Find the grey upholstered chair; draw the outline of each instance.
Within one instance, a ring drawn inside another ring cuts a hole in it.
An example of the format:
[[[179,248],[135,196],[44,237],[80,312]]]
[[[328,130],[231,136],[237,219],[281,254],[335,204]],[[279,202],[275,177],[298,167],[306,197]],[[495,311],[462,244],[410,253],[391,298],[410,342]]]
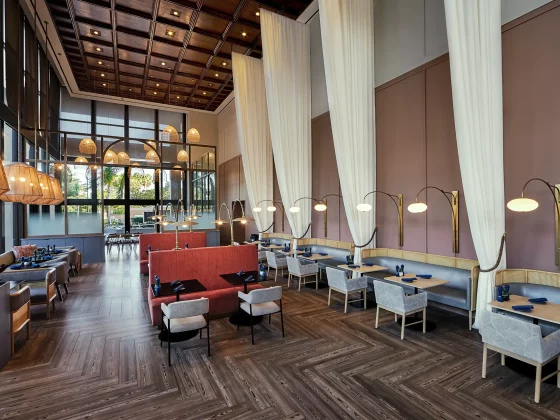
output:
[[[15,350],[14,344],[15,342],[15,335],[27,325],[27,338],[29,340],[31,323],[30,322],[30,310],[31,304],[30,297],[31,295],[29,286],[26,286],[10,294],[10,309],[11,327],[10,331],[11,343],[11,354],[13,357]]]
[[[258,261],[259,263],[267,260],[266,252],[264,251],[258,251]]]
[[[331,296],[332,289],[345,295],[344,313],[347,313],[347,306],[348,302],[357,302],[363,300],[365,310],[367,307],[366,295],[367,291],[367,278],[363,276],[351,279],[347,279],[346,272],[338,269],[327,267],[326,270],[327,278],[329,289],[328,302],[328,306],[330,306]],[[358,292],[363,294],[362,298],[349,301],[348,298],[348,294]]]
[[[278,270],[280,269],[282,273],[282,277],[284,273],[284,268],[287,268],[287,261],[285,256],[280,256],[270,251],[266,251],[266,256],[268,268],[267,272],[267,276],[271,268],[275,269],[275,282],[277,279]]]
[[[210,356],[210,343],[209,328],[210,320],[208,315],[209,309],[209,302],[208,298],[202,298],[198,299],[175,302],[169,304],[161,303],[162,319],[161,329],[162,333],[164,327],[168,330],[168,334],[198,330],[200,333],[200,338],[202,338],[202,329],[206,328],[207,332],[207,340],[208,356]],[[171,338],[168,336],[168,363],[171,367]],[[163,344],[160,338],[160,346]]]
[[[250,315],[251,335],[253,346],[254,344],[253,316],[260,316],[269,315],[269,325],[271,322],[271,314],[279,312],[281,317],[282,336],[284,337],[284,330],[282,306],[282,286],[276,286],[268,288],[251,290],[248,294],[238,291],[239,305],[239,309]],[[274,302],[278,300],[279,301],[279,305]]]
[[[542,379],[542,366],[556,358],[560,368],[560,329],[543,338],[540,326],[524,320],[502,314],[485,311],[478,315],[480,319],[480,332],[484,344],[483,351],[482,378],[486,378],[487,357],[488,349],[501,353],[501,364],[505,365],[505,356],[512,357],[536,367],[536,376],[534,400],[539,404],[540,396],[541,382],[556,374],[557,378],[557,386],[560,387],[560,377],[558,370]]]
[[[317,263],[310,263],[304,264],[300,259],[293,257],[286,257],[287,263],[289,276],[288,277],[288,287],[289,289],[291,278],[295,276],[299,278],[298,291],[301,291],[302,279],[304,285],[311,282],[306,282],[305,278],[313,276],[315,277],[315,281],[316,289],[318,289],[318,275],[319,267]]]
[[[398,315],[402,315],[401,334],[401,340],[404,339],[405,326],[416,325],[414,324],[423,323],[423,333],[426,333],[426,319],[427,293],[424,292],[412,295],[406,296],[403,287],[378,280],[373,281],[377,305],[376,320],[375,328],[377,328],[380,308],[395,313],[395,321],[397,321]],[[406,324],[406,316],[418,313],[422,312],[423,316],[422,320],[417,321]]]

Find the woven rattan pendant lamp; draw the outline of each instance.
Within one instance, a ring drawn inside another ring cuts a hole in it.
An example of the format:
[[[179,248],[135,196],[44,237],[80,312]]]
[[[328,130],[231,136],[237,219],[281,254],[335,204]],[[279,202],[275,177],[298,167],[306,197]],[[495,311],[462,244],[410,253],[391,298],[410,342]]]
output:
[[[0,196],[0,200],[7,202],[18,202],[26,204],[32,204],[37,200],[41,198],[43,194],[40,185],[38,175],[36,169],[27,164],[18,162],[6,165],[5,170],[9,185],[9,191]]]
[[[62,190],[61,185],[59,180],[51,176],[50,179],[51,184],[53,189],[53,193],[54,197],[49,204],[52,205],[57,205],[61,204],[64,200],[64,196]]]
[[[95,142],[90,138],[83,138],[79,144],[79,152],[85,154],[91,155],[95,155],[97,149],[96,146]]]
[[[9,186],[8,182],[4,168],[2,160],[0,160],[0,196],[4,194],[9,191]]]
[[[55,194],[51,178],[48,174],[41,172],[37,172],[39,181],[39,185],[41,189],[42,193],[42,197],[36,200],[35,200],[33,204],[40,205],[50,205],[55,198]]]

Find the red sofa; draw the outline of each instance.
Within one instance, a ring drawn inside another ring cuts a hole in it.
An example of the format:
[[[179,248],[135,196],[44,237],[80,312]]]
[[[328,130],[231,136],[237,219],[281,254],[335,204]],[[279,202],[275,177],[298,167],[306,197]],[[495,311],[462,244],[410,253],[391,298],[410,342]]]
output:
[[[148,263],[148,254],[147,256],[148,245],[151,245],[152,251],[161,250],[171,250],[175,248],[176,242],[175,232],[171,233],[163,233],[141,234],[139,239],[140,257],[140,274],[149,274]],[[178,235],[179,239],[179,247],[184,248],[184,244],[188,243],[190,248],[195,248],[206,247],[206,232],[188,232],[180,231]]]
[[[251,245],[212,247],[171,251],[150,252],[149,257],[149,278],[148,301],[153,326],[161,323],[161,303],[170,303],[176,301],[176,296],[160,297],[154,297],[150,286],[154,283],[154,276],[158,275],[162,283],[178,280],[196,279],[208,289],[205,291],[180,295],[181,300],[197,299],[201,297],[207,297],[210,301],[210,315],[214,317],[228,314],[238,311],[238,301],[237,292],[244,289],[242,285],[234,287],[220,277],[220,274],[236,273],[242,270],[251,271],[258,269],[257,254],[257,247]],[[249,289],[261,288],[256,282],[249,285]]]

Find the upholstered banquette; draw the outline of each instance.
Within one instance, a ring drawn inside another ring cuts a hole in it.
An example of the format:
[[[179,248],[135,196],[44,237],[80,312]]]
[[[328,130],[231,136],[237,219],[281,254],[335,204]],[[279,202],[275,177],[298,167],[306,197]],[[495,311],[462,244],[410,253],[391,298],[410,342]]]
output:
[[[496,287],[494,299],[497,299],[497,286],[506,284],[510,285],[509,294],[523,296],[529,298],[535,298],[546,297],[550,303],[560,304],[560,273],[521,269],[506,269],[497,272],[495,282]],[[560,325],[546,321],[540,320],[539,325],[544,336],[548,335],[559,329]],[[508,316],[512,316],[532,323],[532,318],[503,311],[499,311]]]
[[[180,295],[181,300],[187,300],[205,297],[210,300],[210,315],[214,317],[235,312],[238,308],[237,292],[243,290],[243,286],[232,287],[227,281],[220,277],[221,274],[236,273],[240,271],[257,271],[257,247],[250,245],[243,245],[239,246],[232,246],[185,249],[176,251],[168,251],[150,252],[149,257],[149,283],[154,285],[154,276],[158,275],[162,284],[176,280],[182,280],[197,279],[207,290],[205,291]],[[176,296],[154,298],[151,287],[148,291],[148,301],[153,325],[159,325],[161,321],[161,311],[160,307],[162,302],[169,303],[176,301]],[[260,288],[259,284],[253,283],[249,285],[249,289]]]
[[[176,236],[175,232],[168,232],[162,233],[141,234],[139,240],[140,270],[141,274],[149,274],[148,263],[148,246],[151,246],[152,251],[161,250],[173,250],[176,245]],[[184,248],[186,242],[190,248],[197,248],[206,247],[206,232],[186,232],[180,231],[178,235],[179,248]]]
[[[421,253],[392,250],[374,249],[376,250],[365,250],[363,262],[376,264],[388,268],[388,270],[368,273],[367,276],[383,281],[386,277],[394,275],[397,266],[404,265],[404,273],[409,274],[430,274],[435,278],[450,282],[444,285],[426,289],[429,301],[466,311],[469,316],[469,329],[472,324],[472,313],[476,307],[476,292],[479,266],[476,261]],[[405,287],[405,293],[414,293],[413,287]],[[370,284],[368,289],[373,290]]]

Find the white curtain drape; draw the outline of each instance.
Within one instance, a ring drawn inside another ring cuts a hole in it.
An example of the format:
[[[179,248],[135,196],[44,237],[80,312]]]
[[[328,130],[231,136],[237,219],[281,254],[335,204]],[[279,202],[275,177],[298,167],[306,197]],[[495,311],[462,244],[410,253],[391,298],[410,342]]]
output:
[[[373,232],[375,213],[361,212],[356,209],[357,205],[363,202],[364,196],[375,189],[376,161],[375,151],[374,66],[374,0],[319,0],[319,6],[322,42],[330,116],[339,177],[346,215],[354,243],[360,246],[369,243]],[[361,262],[361,248],[355,248],[355,262]]]
[[[260,13],[266,93],[274,160],[280,192],[294,237],[303,237],[311,221],[311,201],[307,199],[299,201],[296,206],[301,210],[297,213],[291,213],[289,210],[299,198],[312,196],[311,172],[311,94],[310,71],[310,42],[308,26],[261,8]],[[293,246],[297,246],[296,240]]]
[[[505,230],[504,174],[503,169],[503,126],[501,30],[501,0],[445,0],[445,10],[450,59],[453,100],[456,133],[461,174],[470,226],[477,257],[482,268],[488,268],[494,265],[497,257],[501,238]],[[478,281],[476,313],[476,321],[482,312],[488,310],[487,303],[492,300],[496,272],[480,273]],[[503,256],[499,269],[505,268],[505,256]],[[478,320],[473,326],[477,328]]]
[[[243,165],[249,201],[252,210],[259,201],[273,199],[273,170],[272,149],[266,99],[263,65],[261,60],[236,53],[232,53],[232,66],[235,89],[235,99],[238,134],[241,148]],[[262,232],[270,227],[273,221],[273,214],[265,209],[272,203],[263,203],[261,212],[252,211],[258,230]]]

